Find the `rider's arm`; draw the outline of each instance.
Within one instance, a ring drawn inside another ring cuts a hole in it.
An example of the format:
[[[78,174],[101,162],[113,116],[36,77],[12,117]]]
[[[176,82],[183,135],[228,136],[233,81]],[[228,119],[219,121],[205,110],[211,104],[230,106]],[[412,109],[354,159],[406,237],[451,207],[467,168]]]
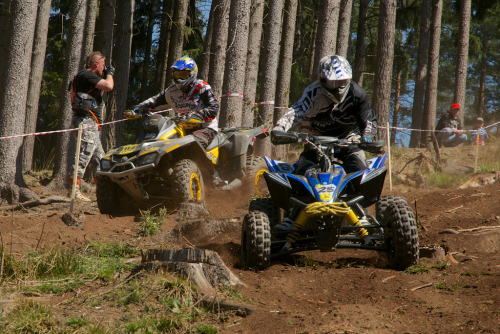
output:
[[[138,107],[146,108],[150,109],[154,109],[159,106],[165,106],[165,110],[166,109],[172,108],[166,96],[168,89],[168,88],[154,96],[149,98],[146,100],[138,104]]]
[[[361,87],[357,86],[355,89],[355,98],[357,113],[357,121],[359,129],[361,132],[362,136],[367,136],[372,139],[376,136],[377,132],[377,127],[378,123],[373,110],[369,102],[368,97],[365,91]]]
[[[212,88],[208,84],[200,89],[200,99],[204,107],[199,111],[203,113],[204,121],[210,121],[216,118],[219,111],[219,104],[213,93]]]
[[[317,95],[319,87],[316,81],[304,90],[302,97],[295,103],[291,107],[281,118],[277,121],[276,126],[283,127],[284,131],[288,131],[292,127],[300,124],[303,120],[305,115],[313,104],[313,98]]]

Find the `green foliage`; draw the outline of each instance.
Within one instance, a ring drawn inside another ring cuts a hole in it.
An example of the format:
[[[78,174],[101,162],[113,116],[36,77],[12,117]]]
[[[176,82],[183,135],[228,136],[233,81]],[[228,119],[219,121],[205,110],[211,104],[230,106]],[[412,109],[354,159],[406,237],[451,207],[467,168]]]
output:
[[[40,304],[33,301],[28,301],[20,300],[12,311],[10,312],[8,317],[0,317],[0,332],[7,334],[22,333],[44,333],[51,332],[57,324],[57,322],[49,307]]]
[[[196,327],[196,333],[203,334],[214,334],[218,333],[218,329],[210,325],[202,324],[201,324]]]
[[[140,211],[141,215],[139,227],[139,235],[144,237],[145,236],[151,236],[155,235],[160,231],[163,224],[163,220],[168,216],[167,210],[164,208],[160,209],[159,215],[151,214],[150,210]]]
[[[454,175],[440,172],[436,172],[430,175],[427,181],[430,185],[440,188],[446,188],[459,185],[460,184],[466,181],[470,176],[468,175]]]
[[[404,273],[410,275],[415,274],[419,274],[429,272],[430,269],[425,265],[424,265],[419,264],[408,267],[407,269],[405,269]]]

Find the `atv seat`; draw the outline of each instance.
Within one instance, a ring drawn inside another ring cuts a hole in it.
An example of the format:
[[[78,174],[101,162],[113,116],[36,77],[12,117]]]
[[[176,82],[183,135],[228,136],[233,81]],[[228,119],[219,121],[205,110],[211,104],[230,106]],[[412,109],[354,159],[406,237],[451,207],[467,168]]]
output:
[[[137,143],[141,142],[145,140],[154,140],[162,136],[167,128],[173,123],[170,119],[168,120],[161,116],[157,115],[150,115],[144,123],[142,132],[137,140]]]
[[[227,136],[226,134],[219,132],[209,145],[208,145],[206,149],[205,149],[207,152],[219,146],[226,140]]]

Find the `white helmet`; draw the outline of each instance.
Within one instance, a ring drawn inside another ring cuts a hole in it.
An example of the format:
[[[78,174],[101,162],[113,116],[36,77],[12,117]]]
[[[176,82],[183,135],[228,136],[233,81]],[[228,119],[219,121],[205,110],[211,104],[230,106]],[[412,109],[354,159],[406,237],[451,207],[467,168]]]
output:
[[[352,77],[352,70],[347,60],[343,57],[336,55],[332,55],[330,56],[326,56],[321,59],[318,66],[318,70],[319,80],[324,91],[334,102],[339,103],[343,101],[349,89],[349,83]]]

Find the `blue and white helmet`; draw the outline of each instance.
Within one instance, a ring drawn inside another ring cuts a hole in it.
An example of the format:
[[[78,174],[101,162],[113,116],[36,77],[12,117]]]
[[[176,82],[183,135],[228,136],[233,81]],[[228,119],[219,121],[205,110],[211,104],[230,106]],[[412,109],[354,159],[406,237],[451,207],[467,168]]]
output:
[[[343,57],[336,55],[329,56],[326,56],[321,59],[318,66],[318,70],[319,80],[324,91],[334,102],[338,103],[342,102],[345,98],[349,89],[349,83],[352,78],[352,70],[347,60]]]
[[[191,58],[187,56],[183,56],[176,60],[171,67],[172,73],[172,77],[177,87],[182,90],[191,84],[197,77],[198,69],[196,62]]]

